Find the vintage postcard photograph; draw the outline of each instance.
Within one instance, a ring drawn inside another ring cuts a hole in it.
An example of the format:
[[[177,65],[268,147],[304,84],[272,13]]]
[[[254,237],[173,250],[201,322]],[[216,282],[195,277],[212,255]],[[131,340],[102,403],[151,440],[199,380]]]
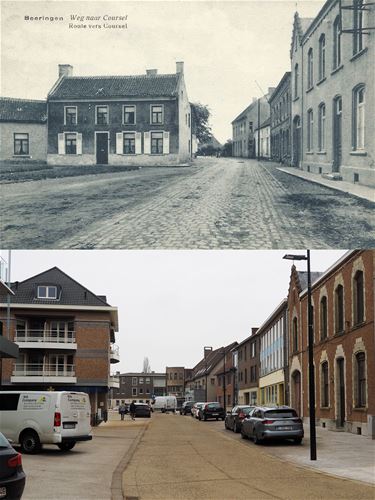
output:
[[[375,240],[374,200],[375,176],[374,81],[375,7],[371,1],[280,1],[187,1],[181,2],[1,1],[2,76],[0,106],[1,151],[1,243],[4,248],[87,248],[147,249],[156,248],[248,249],[263,248],[373,248]]]

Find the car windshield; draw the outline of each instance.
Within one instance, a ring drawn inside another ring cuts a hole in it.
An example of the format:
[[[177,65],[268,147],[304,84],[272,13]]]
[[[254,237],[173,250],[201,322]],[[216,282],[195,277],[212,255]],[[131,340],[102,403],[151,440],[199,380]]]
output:
[[[298,416],[295,410],[292,409],[288,410],[283,409],[285,410],[276,410],[266,411],[264,415],[265,415],[265,418],[277,418],[275,419],[284,418],[291,418],[296,417]]]
[[[220,404],[218,403],[209,403],[208,406],[208,408],[212,409],[219,408],[220,408]]]
[[[243,407],[245,408],[240,408],[240,412],[241,412],[247,415],[255,408],[253,407]]]

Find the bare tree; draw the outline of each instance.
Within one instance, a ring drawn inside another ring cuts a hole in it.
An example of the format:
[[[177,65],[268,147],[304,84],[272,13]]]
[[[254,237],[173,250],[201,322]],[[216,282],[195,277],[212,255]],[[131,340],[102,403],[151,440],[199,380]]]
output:
[[[142,373],[151,373],[151,367],[149,362],[149,358],[144,356],[143,367]]]

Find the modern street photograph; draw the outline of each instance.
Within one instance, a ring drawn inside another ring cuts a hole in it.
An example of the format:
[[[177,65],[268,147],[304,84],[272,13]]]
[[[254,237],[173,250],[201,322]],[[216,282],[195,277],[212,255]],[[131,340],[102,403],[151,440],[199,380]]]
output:
[[[286,250],[208,251],[16,250],[0,252],[0,498],[34,500],[67,499],[136,500],[214,499],[221,500],[266,499],[373,500],[375,492],[375,387],[374,306],[375,250]]]
[[[189,1],[120,2],[106,1],[1,1],[2,78],[0,104],[0,190],[1,196],[0,243],[3,249],[193,249],[374,248],[375,244],[375,77],[375,4],[369,0]]]

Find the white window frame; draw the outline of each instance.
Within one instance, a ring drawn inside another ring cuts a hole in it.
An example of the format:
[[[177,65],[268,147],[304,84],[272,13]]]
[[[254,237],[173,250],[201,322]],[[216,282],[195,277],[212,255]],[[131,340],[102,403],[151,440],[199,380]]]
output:
[[[137,396],[137,387],[132,387],[132,396]]]
[[[325,103],[321,103],[319,106],[318,119],[319,120],[318,127],[318,144],[319,152],[325,152],[326,142],[325,138],[326,134],[326,108]]]
[[[150,124],[153,125],[164,125],[165,117],[164,108],[164,104],[151,104],[150,107]],[[153,107],[160,107],[161,109],[162,117],[162,121],[160,122],[153,122],[152,118],[153,112]]]
[[[310,109],[307,112],[307,149],[308,153],[313,151],[313,132],[314,124],[313,111],[314,110]]]
[[[102,105],[95,105],[95,125],[104,126],[108,126],[110,122],[109,110],[109,106],[104,104],[100,104]],[[107,108],[107,123],[98,123],[98,119],[97,121],[98,115],[98,108],[102,108],[105,107]]]
[[[136,113],[136,105],[130,104],[124,104],[122,108],[122,125],[135,125],[136,123],[137,118]],[[130,123],[126,123],[125,120],[125,109],[126,107],[130,107],[134,108],[134,122]]]
[[[365,85],[359,85],[354,89],[353,94],[353,150],[357,151],[363,151],[365,148],[365,102],[366,89]],[[362,92],[363,96],[363,100],[360,104],[359,97]]]
[[[78,110],[77,106],[73,106],[67,105],[69,106],[64,106],[64,125],[73,125],[73,126],[78,124]],[[67,123],[67,119],[66,121],[67,115],[67,109],[70,108],[75,108],[76,123]]]
[[[161,156],[165,154],[164,149],[164,131],[162,130],[152,130],[154,131],[150,131],[150,155],[155,156]],[[163,151],[160,154],[159,152],[155,153],[152,152],[152,135],[155,133],[157,133],[162,135],[161,141],[162,140]]]
[[[56,300],[57,298],[57,286],[53,285],[38,285],[37,290],[37,298],[40,299]],[[46,290],[46,294],[45,296],[40,294],[40,290],[41,288],[45,288]],[[49,294],[50,289],[54,289],[55,290],[55,294],[53,296]]]
[[[132,383],[133,387],[134,385],[138,385],[138,378],[136,377],[132,377]]]
[[[122,134],[122,154],[126,156],[136,156],[136,136],[137,132],[135,131],[123,131]],[[134,134],[134,153],[125,153],[125,134]]]

